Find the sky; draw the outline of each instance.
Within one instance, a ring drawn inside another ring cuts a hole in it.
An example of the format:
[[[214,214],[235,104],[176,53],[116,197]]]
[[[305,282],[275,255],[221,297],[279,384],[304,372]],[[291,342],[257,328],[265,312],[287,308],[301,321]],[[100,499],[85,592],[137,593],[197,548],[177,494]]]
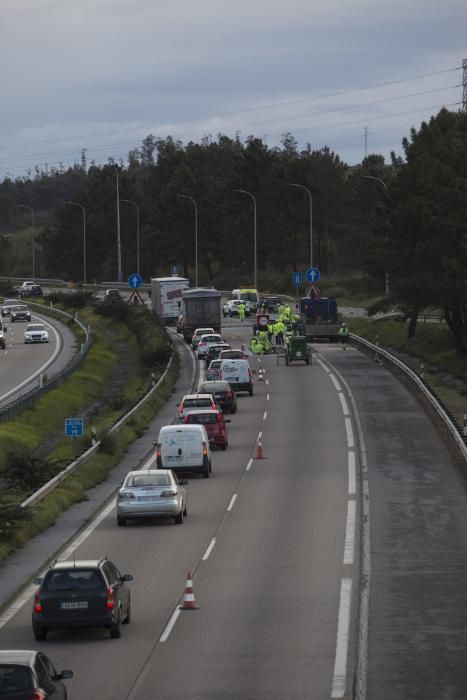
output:
[[[262,139],[271,147],[279,145],[284,134],[290,131],[301,148],[330,146],[349,166],[363,161],[367,128],[367,153],[380,153],[389,161],[391,151],[402,154],[401,139],[444,106],[457,111],[462,105],[462,60],[467,58],[467,0],[286,0],[7,0],[0,0],[0,62],[3,67],[0,116],[0,178],[25,176],[28,169],[67,166],[79,161],[84,148],[88,160],[103,164],[110,158],[126,162],[128,154],[149,134],[163,138],[169,135],[185,143],[221,133],[244,140],[251,135]]]

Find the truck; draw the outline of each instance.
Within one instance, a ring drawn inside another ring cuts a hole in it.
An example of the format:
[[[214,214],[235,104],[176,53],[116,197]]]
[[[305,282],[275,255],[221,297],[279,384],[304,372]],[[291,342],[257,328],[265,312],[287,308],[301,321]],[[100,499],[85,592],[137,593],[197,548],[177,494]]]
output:
[[[338,311],[336,298],[321,297],[317,298],[303,297],[300,301],[299,309],[300,311],[302,331],[308,340],[319,338],[328,338],[330,342],[337,342],[339,329],[342,321],[342,315]]]
[[[184,339],[187,343],[191,342],[194,331],[199,327],[212,327],[216,333],[220,333],[221,329],[221,292],[213,288],[195,288],[183,290],[181,304],[181,310],[179,318],[177,322],[177,331],[183,334]]]
[[[186,278],[175,276],[167,277],[151,278],[151,296],[152,310],[156,317],[160,319],[165,325],[176,324],[180,312],[180,305],[182,298],[183,291],[189,287],[189,280]]]

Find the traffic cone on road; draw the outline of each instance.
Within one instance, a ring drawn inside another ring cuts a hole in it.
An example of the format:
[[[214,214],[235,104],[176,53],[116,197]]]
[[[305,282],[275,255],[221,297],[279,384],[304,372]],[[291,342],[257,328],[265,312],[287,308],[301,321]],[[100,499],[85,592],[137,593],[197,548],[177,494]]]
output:
[[[188,571],[185,590],[184,595],[183,604],[180,608],[180,610],[194,610],[200,607],[196,605],[193,591],[193,587],[191,573]]]
[[[256,381],[265,381],[264,374],[264,370],[261,368],[259,368],[258,373],[258,380]]]
[[[259,437],[257,442],[257,446],[255,459],[265,459],[263,452],[262,441],[261,437]]]

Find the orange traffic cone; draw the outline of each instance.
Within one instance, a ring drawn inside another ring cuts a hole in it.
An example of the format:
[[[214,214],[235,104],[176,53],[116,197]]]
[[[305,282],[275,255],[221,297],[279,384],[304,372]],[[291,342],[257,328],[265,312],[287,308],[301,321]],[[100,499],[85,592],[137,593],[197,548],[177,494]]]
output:
[[[258,371],[258,380],[256,381],[265,381],[264,375],[264,371],[261,367]]]
[[[184,595],[183,604],[180,608],[180,610],[194,610],[200,607],[196,605],[193,592],[193,587],[191,573],[188,571],[185,590]]]
[[[262,441],[261,437],[259,437],[257,442],[257,446],[255,459],[265,459],[263,452]]]

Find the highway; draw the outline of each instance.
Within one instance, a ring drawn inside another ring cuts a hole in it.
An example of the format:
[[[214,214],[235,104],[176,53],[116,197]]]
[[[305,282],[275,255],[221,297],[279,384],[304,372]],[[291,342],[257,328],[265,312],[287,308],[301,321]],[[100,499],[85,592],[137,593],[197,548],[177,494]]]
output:
[[[228,450],[213,452],[213,478],[188,480],[188,517],[181,527],[165,521],[136,523],[118,529],[112,502],[81,535],[76,558],[110,556],[124,573],[132,573],[132,624],[123,627],[121,640],[111,640],[105,630],[76,630],[53,632],[42,646],[60,668],[73,668],[74,678],[67,683],[71,697],[127,700],[230,699],[269,700],[351,698],[386,700],[466,697],[464,577],[467,571],[467,504],[457,463],[417,401],[388,370],[356,350],[323,344],[315,347],[312,365],[278,366],[274,355],[261,358],[267,382],[256,381],[254,397],[239,396],[238,413],[231,417]],[[31,599],[0,630],[3,648],[36,648],[30,625]],[[179,611],[187,572],[192,572],[197,611]],[[244,333],[233,326],[225,334],[238,346]],[[261,433],[265,459],[255,459],[257,434]]]

